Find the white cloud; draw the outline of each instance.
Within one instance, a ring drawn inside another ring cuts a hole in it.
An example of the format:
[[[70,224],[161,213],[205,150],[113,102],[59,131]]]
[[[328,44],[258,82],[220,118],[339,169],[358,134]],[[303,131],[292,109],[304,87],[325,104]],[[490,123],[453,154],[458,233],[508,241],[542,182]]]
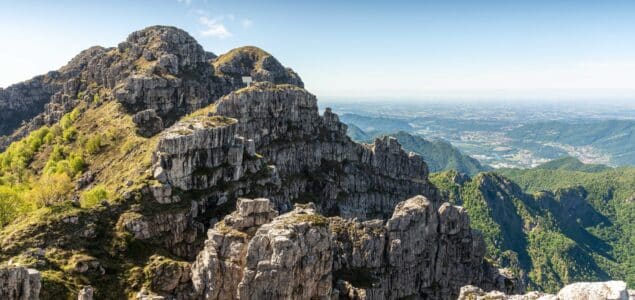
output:
[[[247,18],[241,20],[241,24],[244,29],[248,29],[249,28],[253,25],[253,21]]]
[[[223,39],[232,36],[232,34],[222,22],[223,17],[215,18],[211,19],[205,16],[201,16],[199,19],[199,23],[205,27],[199,32],[203,36],[209,36],[218,38]]]
[[[186,5],[190,5],[192,2],[192,0],[177,0],[177,2],[181,3],[185,3]]]

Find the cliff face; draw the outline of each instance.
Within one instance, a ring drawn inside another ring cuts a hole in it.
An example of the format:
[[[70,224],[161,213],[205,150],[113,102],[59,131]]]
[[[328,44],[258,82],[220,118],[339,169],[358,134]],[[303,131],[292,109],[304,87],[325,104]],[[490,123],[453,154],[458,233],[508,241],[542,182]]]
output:
[[[467,216],[463,210],[444,203],[440,208],[423,196],[417,196],[400,203],[386,223],[376,220],[362,222],[338,217],[327,218],[318,214],[313,204],[297,204],[294,210],[278,217],[267,199],[238,199],[238,212],[229,215],[210,230],[205,245],[192,266],[194,294],[205,299],[300,299],[336,297],[355,299],[392,299],[408,297],[424,297],[440,299],[453,299],[457,297],[459,288],[467,284],[481,284],[485,249],[481,236],[470,231]]]
[[[64,111],[77,106],[77,140],[51,140],[72,149],[85,146],[96,130],[114,132],[97,151],[86,154],[87,166],[76,177],[77,187],[69,192],[68,201],[32,212],[34,217],[16,221],[0,232],[0,259],[44,269],[45,295],[59,297],[81,292],[82,297],[154,299],[157,294],[168,299],[201,299],[340,298],[363,299],[432,298],[452,299],[458,296],[460,287],[469,283],[491,290],[517,291],[523,287],[483,260],[486,246],[480,234],[471,230],[466,210],[446,203],[428,180],[428,167],[420,156],[405,152],[395,138],[376,139],[373,144],[357,144],[346,136],[346,127],[329,108],[319,116],[316,97],[305,90],[299,76],[265,52],[253,47],[238,48],[218,57],[205,51],[186,33],[175,28],[155,26],[136,32],[116,48],[90,48],[58,72],[69,78],[39,116],[54,123]],[[56,145],[43,144],[23,171],[37,178],[37,165],[44,165]],[[108,189],[109,196],[88,207],[78,200],[97,187]],[[35,118],[7,139],[14,139],[36,126]],[[252,76],[256,82],[245,88],[241,76]],[[100,119],[105,111],[114,115]],[[114,133],[127,131],[123,137]]]
[[[232,299],[297,298],[302,299],[338,296],[346,298],[378,299],[412,297],[456,298],[461,285],[472,284],[513,291],[521,288],[482,260],[486,248],[480,234],[471,231],[465,211],[440,200],[434,187],[428,182],[425,162],[418,156],[405,153],[395,139],[386,138],[369,145],[355,144],[345,134],[346,128],[330,110],[319,116],[315,97],[299,87],[264,82],[233,92],[218,100],[211,108],[178,122],[162,134],[154,158],[153,173],[157,183],[150,188],[158,206],[188,200],[192,202],[184,223],[174,223],[170,232],[193,232],[199,236],[212,214],[217,221],[223,216],[219,212],[233,206],[239,196],[269,197],[255,200],[240,198],[236,204],[238,210],[226,216],[209,231],[202,251],[198,252],[200,238],[173,240],[176,235],[150,234],[137,230],[155,226],[135,224],[142,219],[132,219],[133,225],[125,225],[136,237],[150,241],[159,241],[177,255],[197,258],[192,266],[192,288],[183,287],[178,293],[169,295],[178,298]],[[295,209],[278,217],[277,212],[288,212],[295,204]],[[158,216],[143,216],[148,220]]]

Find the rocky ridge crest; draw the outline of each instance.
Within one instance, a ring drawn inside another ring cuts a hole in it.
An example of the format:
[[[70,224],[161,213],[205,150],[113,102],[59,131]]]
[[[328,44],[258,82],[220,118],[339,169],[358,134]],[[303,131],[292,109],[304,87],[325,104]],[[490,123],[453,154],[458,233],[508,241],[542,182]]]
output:
[[[171,27],[155,26],[134,33],[116,48],[90,48],[58,71],[69,78],[53,97],[42,117],[54,123],[54,115],[83,102],[116,101],[132,119],[139,134],[152,146],[149,169],[129,184],[112,204],[105,202],[98,209],[81,211],[78,215],[47,221],[47,232],[22,243],[13,243],[0,254],[7,257],[37,246],[43,252],[67,251],[76,260],[71,272],[92,285],[80,294],[104,298],[113,297],[98,279],[109,278],[108,284],[134,293],[138,299],[233,299],[337,297],[359,299],[418,297],[455,298],[464,284],[518,293],[523,287],[483,260],[485,246],[480,234],[472,231],[464,209],[447,204],[428,180],[428,168],[422,157],[404,151],[395,138],[376,139],[373,144],[357,144],[346,136],[346,127],[329,108],[320,116],[316,97],[305,90],[299,77],[262,50],[246,47],[218,57],[205,51],[185,32]],[[79,249],[72,236],[54,236],[66,228],[102,243],[96,249]],[[238,78],[250,74],[256,82],[246,88]],[[126,264],[103,266],[118,258]],[[96,221],[109,228],[94,228]],[[63,102],[63,109],[52,108]],[[3,245],[13,239],[2,239]]]

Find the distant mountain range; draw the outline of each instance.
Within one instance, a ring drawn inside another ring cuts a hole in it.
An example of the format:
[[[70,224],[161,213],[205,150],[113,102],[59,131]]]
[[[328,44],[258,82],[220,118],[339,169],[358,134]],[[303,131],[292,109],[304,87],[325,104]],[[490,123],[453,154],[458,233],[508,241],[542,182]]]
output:
[[[407,120],[403,120],[386,117],[376,117],[345,113],[339,117],[341,121],[349,125],[354,124],[359,129],[370,136],[378,136],[383,134],[396,132],[399,131],[412,131],[413,127],[409,124]]]
[[[353,123],[349,123],[347,133],[353,140],[361,142],[371,142],[374,138],[388,135],[396,138],[405,150],[414,152],[422,156],[428,165],[430,172],[435,172],[447,170],[453,170],[470,175],[474,175],[480,172],[491,170],[490,167],[481,165],[476,159],[464,154],[458,149],[446,141],[438,139],[431,140],[427,140],[420,136],[414,135],[404,131],[400,131],[392,133],[381,133],[371,134],[367,133]]]
[[[600,172],[612,169],[610,167],[605,165],[599,164],[586,164],[582,162],[577,158],[568,156],[553,160],[543,164],[536,167],[536,169],[555,170],[575,171],[588,172]]]
[[[572,122],[552,121],[527,124],[508,132],[507,136],[525,141],[533,141],[541,143],[551,143],[569,145],[576,147],[580,147],[589,146],[599,150],[609,155],[610,163],[617,165],[635,165],[635,120],[592,120],[594,121]]]
[[[613,166],[635,165],[635,120],[597,119],[584,119],[568,118],[562,114],[556,115],[557,121],[550,121],[548,114],[542,119],[527,121],[516,119],[497,118],[483,111],[468,112],[457,109],[455,118],[447,114],[438,116],[432,111],[423,112],[420,117],[416,111],[409,113],[402,112],[403,117],[387,108],[384,113],[379,107],[376,112],[368,107],[361,107],[362,113],[345,113],[341,119],[348,124],[354,124],[357,128],[351,129],[351,134],[358,134],[352,138],[363,140],[364,134],[352,132],[358,128],[370,137],[402,131],[431,138],[439,138],[451,143],[463,152],[476,158],[483,164],[500,167],[517,167],[524,168],[533,167],[544,162],[566,156],[576,157],[587,163],[603,164]],[[349,107],[347,111],[356,111]]]

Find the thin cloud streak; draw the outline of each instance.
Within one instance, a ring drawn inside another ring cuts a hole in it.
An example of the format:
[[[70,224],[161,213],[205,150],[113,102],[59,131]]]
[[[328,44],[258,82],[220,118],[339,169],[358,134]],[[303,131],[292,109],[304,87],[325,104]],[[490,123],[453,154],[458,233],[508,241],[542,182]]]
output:
[[[215,18],[209,18],[205,16],[201,16],[199,19],[199,23],[205,27],[200,32],[201,35],[207,37],[214,37],[222,39],[227,38],[232,36],[232,34],[222,22],[223,17]]]

